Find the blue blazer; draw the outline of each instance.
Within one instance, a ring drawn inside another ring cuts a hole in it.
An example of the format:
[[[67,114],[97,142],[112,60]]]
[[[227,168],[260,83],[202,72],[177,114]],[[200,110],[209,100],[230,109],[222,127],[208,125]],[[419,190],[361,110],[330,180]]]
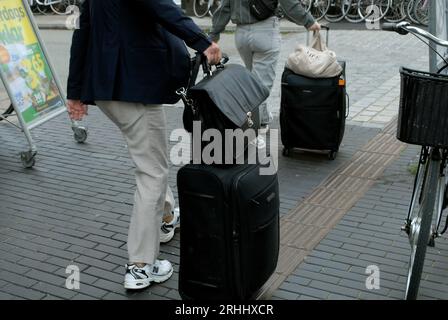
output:
[[[80,100],[90,105],[99,100],[134,102],[148,104],[176,103],[179,99],[175,92],[179,87],[186,86],[190,72],[190,57],[184,42],[190,47],[202,53],[212,44],[206,34],[189,18],[184,15],[179,7],[171,0],[85,0],[82,4],[79,29],[74,32],[72,42],[67,93],[67,99]]]

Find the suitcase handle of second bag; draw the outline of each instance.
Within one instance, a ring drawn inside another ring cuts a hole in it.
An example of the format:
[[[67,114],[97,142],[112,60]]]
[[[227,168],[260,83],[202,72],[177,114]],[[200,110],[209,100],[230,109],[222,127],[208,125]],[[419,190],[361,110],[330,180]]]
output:
[[[321,25],[321,29],[327,30],[326,31],[326,45],[328,48],[329,40],[329,35],[330,27],[323,25]],[[309,35],[311,31],[308,31],[306,32],[307,36],[306,41],[306,45],[308,46],[310,42]]]

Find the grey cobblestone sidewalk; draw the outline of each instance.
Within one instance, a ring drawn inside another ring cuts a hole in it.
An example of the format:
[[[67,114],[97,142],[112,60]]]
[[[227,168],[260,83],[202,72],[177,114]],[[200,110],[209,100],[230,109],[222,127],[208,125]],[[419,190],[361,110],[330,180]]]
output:
[[[85,123],[91,128],[88,142],[83,145],[74,143],[67,116],[61,116],[32,131],[40,151],[34,170],[23,170],[17,154],[25,147],[25,140],[21,133],[0,122],[0,299],[180,299],[177,289],[179,254],[179,235],[168,245],[161,245],[162,256],[175,264],[175,274],[169,281],[137,293],[125,292],[122,285],[124,265],[127,259],[125,243],[134,187],[133,168],[124,142],[117,129],[93,106]],[[371,299],[375,296],[361,296],[359,287],[348,286],[348,281],[363,274],[355,262],[362,255],[361,262],[370,261],[366,256],[380,250],[361,236],[373,236],[362,228],[370,222],[350,219],[351,214],[359,207],[364,209],[362,218],[371,217],[365,210],[379,208],[373,213],[381,220],[381,208],[393,206],[397,215],[386,222],[402,220],[402,209],[409,178],[403,168],[392,167],[384,173],[394,172],[398,182],[393,182],[403,195],[398,198],[382,198],[378,193],[366,193],[372,207],[362,207],[363,198],[319,244],[306,260],[282,285],[273,297],[277,299],[316,298],[331,298],[339,284],[351,293],[343,293],[346,297]],[[348,87],[356,112],[360,112],[382,99],[381,85],[396,77],[399,65],[424,66],[426,50],[417,44],[416,40],[379,32],[355,31],[336,31],[332,34],[330,46],[348,63]],[[372,119],[360,123],[354,122],[349,125],[337,160],[332,162],[318,154],[298,153],[292,158],[280,158],[281,217],[286,216],[309,196],[317,187],[379,133],[381,126],[367,125]],[[66,80],[70,33],[66,31],[44,31],[43,35],[61,79]],[[396,222],[388,229],[380,223],[386,241],[392,233],[403,247],[397,249],[401,256],[397,258],[394,249],[381,256],[384,262],[384,279],[394,281],[402,278],[406,243],[403,236],[400,240]],[[285,59],[297,43],[305,40],[304,34],[284,34],[281,62],[278,67],[276,86],[270,101],[271,110],[277,116],[280,96],[279,80]],[[81,288],[78,292],[65,289],[65,268],[72,263],[81,268]],[[220,44],[234,62],[241,63],[233,44],[233,35],[225,34]],[[181,108],[166,107],[170,129],[181,127]],[[342,272],[332,273],[327,277],[323,275],[328,268],[347,272],[352,263],[357,273]],[[175,190],[177,166],[172,167],[169,181]],[[429,279],[443,283],[443,274],[434,272]],[[302,274],[303,270],[309,271],[309,265],[316,269],[312,275],[320,277],[314,283],[310,273]],[[336,239],[328,241],[328,237],[341,237],[341,231],[348,238],[347,243]],[[365,244],[369,249],[356,255],[358,244]],[[321,247],[330,242],[335,249],[330,253]],[[370,95],[377,100],[363,104],[362,99]],[[386,275],[390,267],[396,267],[393,276]],[[397,297],[400,290],[398,283],[394,289]],[[390,101],[379,102],[386,108]],[[392,296],[390,288],[385,296]]]
[[[278,299],[404,299],[406,284],[408,259],[410,254],[410,247],[407,236],[400,229],[406,217],[412,190],[413,176],[409,170],[409,165],[420,151],[419,147],[409,146],[391,166],[387,168],[383,175],[365,195],[326,236],[305,259],[272,297]],[[419,299],[448,299],[447,259],[448,253],[448,238],[444,236],[436,240],[436,248],[428,248]],[[380,290],[368,290],[365,285],[367,277],[366,268],[372,264],[380,268]]]

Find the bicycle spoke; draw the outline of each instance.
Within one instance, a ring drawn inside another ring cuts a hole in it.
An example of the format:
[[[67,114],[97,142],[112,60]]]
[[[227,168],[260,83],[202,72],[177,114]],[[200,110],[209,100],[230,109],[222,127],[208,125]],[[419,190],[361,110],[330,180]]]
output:
[[[352,0],[332,0],[329,9],[326,15],[325,14],[325,19],[330,22],[338,22],[345,18],[351,6],[351,4]]]
[[[362,17],[368,22],[377,21],[381,20],[385,16],[389,9],[391,4],[391,0],[359,0],[358,8],[359,14]]]
[[[423,25],[427,25],[428,23],[429,9],[429,1],[427,0],[417,0],[414,6],[414,16],[415,18],[418,22],[419,23]]]
[[[312,0],[312,2],[310,12],[316,20],[319,20],[323,18],[328,11],[330,6],[330,0]]]

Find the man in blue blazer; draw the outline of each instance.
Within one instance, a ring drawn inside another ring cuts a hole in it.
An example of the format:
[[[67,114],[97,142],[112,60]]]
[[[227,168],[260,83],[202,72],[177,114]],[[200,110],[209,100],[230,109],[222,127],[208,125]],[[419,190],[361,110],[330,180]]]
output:
[[[158,260],[160,242],[167,242],[173,237],[175,229],[179,224],[179,213],[174,208],[174,199],[168,184],[168,148],[165,113],[162,105],[179,101],[174,90],[187,85],[190,69],[190,57],[185,45],[205,54],[212,65],[221,61],[221,51],[172,0],[85,0],[82,4],[79,29],[73,33],[67,93],[69,114],[73,120],[81,120],[87,113],[87,104],[96,104],[119,128],[125,137],[130,155],[136,166],[136,190],[127,243],[130,262],[126,265],[124,286],[128,289],[142,289],[154,282],[159,283],[168,280],[174,270],[168,260]]]

